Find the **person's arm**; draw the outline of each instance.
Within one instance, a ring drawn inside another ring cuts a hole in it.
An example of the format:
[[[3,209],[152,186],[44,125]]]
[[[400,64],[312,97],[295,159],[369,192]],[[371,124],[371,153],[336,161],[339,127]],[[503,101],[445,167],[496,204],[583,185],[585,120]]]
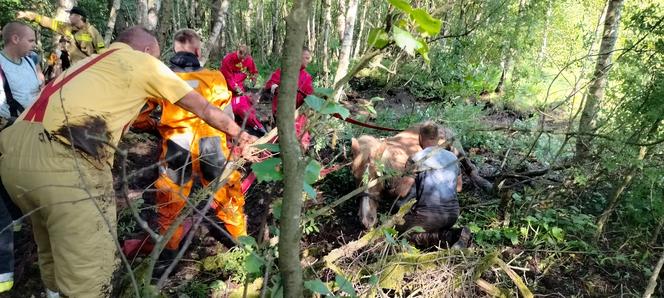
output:
[[[230,117],[217,107],[210,104],[205,98],[195,91],[191,91],[178,101],[175,104],[195,114],[211,126],[226,133],[234,139],[238,141],[238,145],[243,151],[243,156],[247,146],[254,142],[257,138],[244,131]]]
[[[17,18],[36,22],[41,26],[52,30],[65,35],[71,35],[71,24],[67,23],[45,16],[43,16],[31,11],[18,11]]]
[[[89,29],[90,33],[92,37],[92,42],[95,49],[95,53],[100,53],[106,46],[104,40],[104,39],[96,28],[91,25],[90,24]]]
[[[275,94],[276,89],[279,87],[280,79],[280,69],[277,69],[271,76],[267,82],[266,83],[264,88],[265,90],[269,90],[271,94]]]

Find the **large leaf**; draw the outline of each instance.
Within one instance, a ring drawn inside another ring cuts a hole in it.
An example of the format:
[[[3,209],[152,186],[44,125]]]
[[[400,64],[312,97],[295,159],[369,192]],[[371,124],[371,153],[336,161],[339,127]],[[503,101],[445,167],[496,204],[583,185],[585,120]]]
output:
[[[351,114],[348,110],[340,104],[335,102],[325,100],[321,98],[314,95],[310,95],[305,98],[305,101],[311,108],[320,113],[328,115],[337,114],[341,115],[342,118],[346,118]]]
[[[329,98],[333,97],[334,90],[331,88],[315,88],[314,94],[318,95],[322,97],[326,97]]]
[[[347,280],[346,278],[341,275],[337,274],[335,278],[335,282],[340,289],[344,292],[348,294],[352,297],[357,297],[357,295],[354,288],[352,283]]]
[[[319,279],[317,279],[313,280],[305,281],[304,286],[312,292],[324,295],[333,295],[333,294],[325,284]]]
[[[313,184],[318,181],[322,167],[320,163],[317,161],[312,159],[308,164],[305,169],[305,175],[304,180],[306,183]]]
[[[413,9],[409,2],[404,0],[389,0],[387,1],[395,7],[401,10],[406,13],[411,13],[411,12]]]
[[[415,51],[423,47],[422,43],[419,41],[408,32],[398,27],[394,27],[392,33],[395,41],[397,45],[410,55],[413,56],[415,55]]]
[[[317,197],[317,193],[316,191],[311,185],[306,182],[304,182],[303,185],[303,189],[306,194],[311,198],[313,199]]]
[[[265,261],[259,257],[254,253],[250,253],[246,256],[245,261],[245,269],[246,267],[248,273],[253,274],[260,273],[261,271],[262,266],[264,265]]]
[[[281,164],[281,158],[269,158],[259,163],[255,163],[251,165],[252,170],[255,174],[259,182],[279,181],[283,179],[283,174],[280,168],[278,168]]]
[[[304,100],[307,105],[316,111],[320,112],[320,111],[325,103],[325,100],[321,98],[314,95],[308,95]]]
[[[385,47],[389,42],[389,36],[387,32],[385,32],[385,30],[381,28],[372,28],[369,32],[367,42],[369,46],[372,46],[377,49],[381,49]]]
[[[428,12],[423,9],[413,9],[410,14],[415,21],[418,26],[419,31],[429,36],[434,36],[440,33],[442,25],[442,21],[431,16]]]

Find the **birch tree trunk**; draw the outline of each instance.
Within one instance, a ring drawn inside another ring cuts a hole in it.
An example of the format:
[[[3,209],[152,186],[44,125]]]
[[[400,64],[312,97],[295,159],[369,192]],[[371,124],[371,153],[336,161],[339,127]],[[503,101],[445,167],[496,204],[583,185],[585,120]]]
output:
[[[334,82],[336,83],[344,77],[347,73],[350,62],[355,21],[357,13],[358,0],[350,0],[346,17],[344,33],[342,41],[340,53],[338,66],[336,72]],[[339,100],[338,99],[341,92],[335,93],[335,99]],[[341,91],[342,89],[338,90]]]
[[[331,0],[323,0],[324,12],[324,18],[323,41],[322,51],[323,55],[323,76],[324,74],[323,80],[325,85],[329,85],[329,78],[330,74],[329,63],[329,48],[330,30],[332,27],[331,2]]]
[[[205,65],[213,48],[217,45],[217,41],[224,30],[226,26],[226,20],[230,2],[227,0],[221,0],[216,19],[214,23],[212,31],[202,50],[202,54],[200,59],[201,65]],[[221,46],[224,46],[223,41]]]
[[[121,4],[121,0],[113,0],[112,6],[110,11],[106,29],[104,36],[104,41],[106,45],[110,44],[113,34],[115,27],[118,11],[120,8]]]
[[[284,287],[283,297],[303,297],[303,291],[302,268],[300,264],[300,242],[301,234],[300,223],[302,204],[302,195],[306,160],[302,155],[294,129],[295,105],[301,60],[302,47],[304,43],[306,25],[311,4],[311,0],[295,0],[290,13],[286,21],[286,36],[283,47],[282,66],[282,73],[277,113],[277,123],[284,177],[284,194],[282,211],[280,219],[280,237],[278,245],[279,259],[278,261]]]
[[[663,252],[660,257],[653,271],[653,273],[649,280],[647,287],[644,293],[643,298],[650,298],[654,292],[656,288],[657,284],[657,281],[661,270],[664,265],[664,252]]]
[[[599,105],[603,98],[606,81],[607,73],[611,65],[610,59],[617,39],[620,20],[620,14],[623,3],[623,0],[609,0],[605,19],[602,39],[593,78],[585,97],[585,104],[582,111],[577,135],[575,159],[580,160],[585,159],[589,156],[590,146],[593,138],[589,134],[593,133],[595,129],[595,117],[598,111]]]
[[[352,55],[353,59],[358,59],[356,58],[360,55],[361,49],[361,48],[364,43],[362,39],[363,35],[362,33],[363,33],[366,21],[366,16],[367,12],[369,9],[369,3],[363,6],[363,10],[361,18],[359,20],[359,24],[360,26],[356,40],[356,44]]]
[[[546,53],[548,42],[548,33],[551,21],[552,14],[553,8],[553,0],[549,0],[546,13],[544,29],[541,48],[538,54],[537,61],[540,62],[543,60]]]

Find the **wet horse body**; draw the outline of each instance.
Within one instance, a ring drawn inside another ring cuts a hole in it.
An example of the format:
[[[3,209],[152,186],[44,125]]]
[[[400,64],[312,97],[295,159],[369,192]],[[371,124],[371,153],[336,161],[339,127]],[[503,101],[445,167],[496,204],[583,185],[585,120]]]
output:
[[[371,187],[361,195],[361,200],[359,212],[359,216],[365,228],[370,228],[376,224],[378,203],[392,201],[400,196],[404,196],[413,184],[413,180],[407,177],[402,177],[409,157],[421,150],[419,139],[419,124],[403,131],[392,137],[381,139],[367,135],[352,139],[351,149],[353,154],[352,166],[352,173],[358,186],[365,182],[377,179],[388,173],[391,177],[380,179],[377,184]],[[451,132],[446,129],[441,129],[441,144],[447,144],[447,139],[442,136],[443,133],[451,137]]]

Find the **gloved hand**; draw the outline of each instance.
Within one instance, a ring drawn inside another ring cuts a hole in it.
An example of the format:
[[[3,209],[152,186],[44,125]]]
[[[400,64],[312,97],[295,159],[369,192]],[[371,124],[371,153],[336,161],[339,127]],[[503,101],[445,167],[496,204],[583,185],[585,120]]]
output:
[[[271,94],[275,94],[276,89],[280,86],[276,84],[273,84],[270,89]]]

